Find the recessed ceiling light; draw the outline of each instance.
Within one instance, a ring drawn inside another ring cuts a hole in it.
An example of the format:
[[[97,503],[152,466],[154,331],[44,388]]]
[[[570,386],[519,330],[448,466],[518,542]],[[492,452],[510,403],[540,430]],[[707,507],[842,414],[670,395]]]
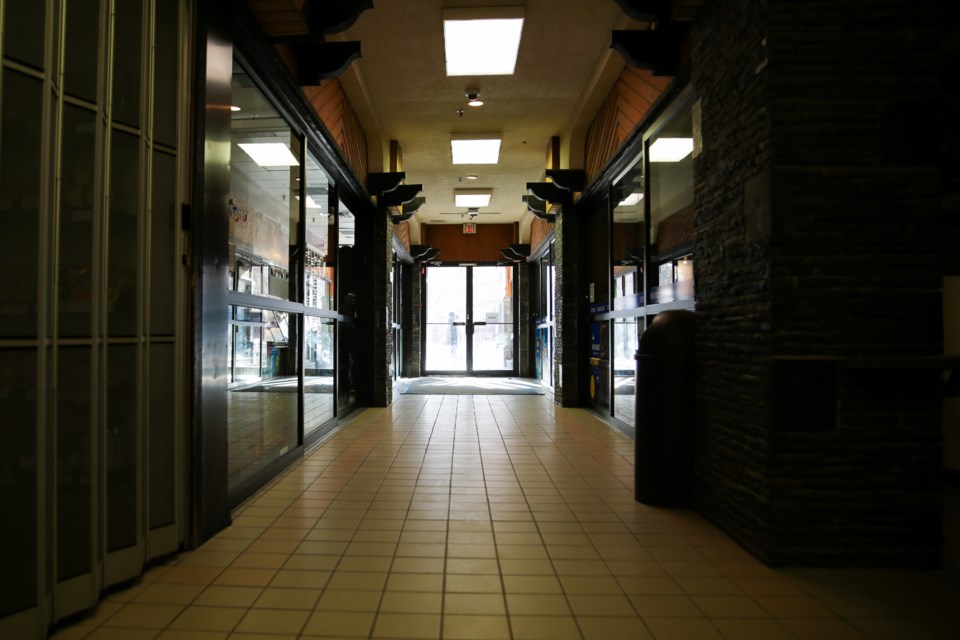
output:
[[[237,112],[242,110],[241,107],[235,105],[231,105],[229,109],[233,112]]]
[[[636,205],[643,199],[644,195],[643,193],[632,193],[619,203],[618,206],[623,206],[623,207]]]
[[[468,89],[465,94],[468,99],[467,105],[473,107],[478,107],[483,105],[484,103],[480,98],[478,90],[472,89]]]
[[[492,194],[492,189],[454,189],[455,207],[465,207],[470,208],[485,207],[489,206]]]
[[[502,140],[496,134],[454,134],[451,138],[452,164],[497,164],[499,157],[499,152]]]
[[[466,180],[474,181],[478,179],[478,176],[474,174],[469,174],[463,177]]]
[[[524,7],[489,7],[465,9],[445,9],[443,13],[446,65],[447,76],[510,75],[514,73],[523,25]]]
[[[239,143],[239,147],[252,159],[260,166],[267,167],[298,166],[300,164],[285,143]]]
[[[658,138],[649,147],[650,162],[679,162],[689,155],[693,149],[693,138]]]

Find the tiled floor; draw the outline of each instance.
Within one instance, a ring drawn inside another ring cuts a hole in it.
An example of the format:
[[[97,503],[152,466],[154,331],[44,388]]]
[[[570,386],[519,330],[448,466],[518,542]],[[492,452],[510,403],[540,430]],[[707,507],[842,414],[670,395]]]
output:
[[[648,508],[633,501],[632,443],[585,411],[558,408],[545,396],[404,396],[387,409],[368,409],[237,512],[234,524],[196,551],[185,553],[147,572],[139,584],[107,597],[91,616],[54,634],[59,639],[381,638],[516,639],[707,639],[960,638],[960,592],[944,585],[935,574],[884,571],[772,570],[759,563],[692,511]]]

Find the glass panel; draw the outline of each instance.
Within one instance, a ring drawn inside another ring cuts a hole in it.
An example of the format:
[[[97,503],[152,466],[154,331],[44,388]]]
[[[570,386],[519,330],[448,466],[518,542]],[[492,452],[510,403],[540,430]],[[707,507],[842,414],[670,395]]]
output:
[[[230,173],[231,177],[229,242],[231,290],[283,299],[293,299],[290,286],[291,250],[296,248],[299,216],[300,145],[285,122],[235,60],[232,91],[234,108],[231,121],[232,139]]]
[[[639,158],[635,164],[613,187],[613,199],[615,203],[613,213],[613,222],[612,271],[614,279],[613,296],[613,309],[629,309],[641,307],[644,303],[642,277],[645,242],[644,187],[643,164]]]
[[[175,287],[177,256],[176,240],[178,228],[176,185],[176,175],[177,165],[176,158],[161,152],[154,152],[153,161],[152,205],[150,247],[151,254],[150,333],[154,335],[174,335]]]
[[[174,426],[176,418],[174,412],[175,403],[174,384],[174,343],[164,343],[150,345],[149,450],[148,454],[149,466],[149,527],[154,528],[174,522],[175,458]]]
[[[465,371],[467,367],[466,356],[466,309],[467,267],[428,267],[426,269],[426,348],[425,369],[432,371]]]
[[[4,249],[0,254],[0,271],[4,274],[0,284],[0,338],[36,337],[36,311],[39,233],[40,160],[42,116],[42,82],[8,69],[3,69],[3,106],[0,127],[1,150],[0,155],[0,214],[4,222]],[[8,9],[12,6],[23,6],[26,11],[30,3],[19,2],[6,5]]]
[[[328,310],[333,309],[334,279],[334,270],[330,253],[329,242],[331,227],[335,220],[329,214],[329,203],[330,179],[312,156],[308,155],[306,161],[306,248],[305,271],[305,290],[304,303],[309,306]]]
[[[355,219],[353,215],[341,202],[338,217],[338,265],[340,270],[337,276],[338,296],[338,310],[345,315],[355,314],[356,306],[355,261],[354,255]]]
[[[614,368],[614,415],[621,420],[631,426],[635,426],[635,369],[636,365],[635,354],[638,348],[638,318],[620,318],[614,320],[613,326],[614,332],[613,360]]]
[[[102,31],[100,27],[100,10],[101,0],[70,0],[66,5],[66,26],[64,68],[64,90],[71,95],[92,102],[97,102],[98,56]]]
[[[107,414],[106,435],[107,495],[107,547],[110,552],[135,545],[137,541],[137,443],[138,430],[137,409],[137,348],[133,345],[109,345],[107,356]]]
[[[230,382],[228,388],[228,489],[233,491],[297,445],[298,429],[298,397],[299,387],[297,358],[290,353],[290,317],[287,313],[244,307],[233,307],[231,325]]]
[[[688,104],[679,110],[648,143],[650,182],[651,245],[655,247],[654,266],[658,268],[651,283],[658,285],[649,292],[651,304],[693,299],[694,284],[692,259],[689,254],[679,261],[676,256],[691,251],[693,242],[693,142],[691,109]]]
[[[474,324],[473,341],[473,370],[512,370],[514,365],[513,349],[514,345],[512,289],[513,291],[513,268],[506,266],[473,267],[473,299],[472,320]]]
[[[138,237],[140,137],[114,130],[111,139],[110,202],[107,276],[108,280],[107,302],[108,332],[111,337],[131,337],[137,334]]]
[[[46,3],[38,0],[7,0],[4,2],[3,35],[4,55],[42,70],[44,57],[45,9]],[[11,94],[4,92],[5,99]]]
[[[337,372],[337,409],[338,415],[343,415],[356,404],[355,359],[353,350],[356,338],[356,326],[351,322],[337,322],[337,329],[339,333],[337,344],[338,348],[336,374]]]
[[[65,103],[62,128],[60,241],[58,309],[59,315],[59,335],[63,337],[82,337],[91,335],[91,309],[93,278],[94,191],[95,181],[96,113]]]
[[[114,4],[114,46],[112,116],[112,120],[136,127],[140,125],[141,72],[143,17],[143,0],[125,0]]]
[[[154,108],[153,136],[156,142],[175,148],[177,144],[178,84],[179,26],[179,2],[170,0],[155,2],[154,88],[153,86]]]
[[[0,618],[35,605],[37,586],[37,485],[36,406],[37,400],[36,377],[37,351],[31,350],[0,350],[0,389],[4,389],[3,406],[3,426],[0,430],[0,477],[2,484],[0,495],[0,538],[0,548],[4,549],[3,568],[0,583]]]
[[[57,484],[57,579],[61,581],[90,571],[92,554],[91,485],[93,474],[91,454],[92,448],[91,405],[91,349],[87,347],[60,347],[58,351],[57,426],[56,462]]]
[[[334,417],[334,321],[310,316],[305,316],[304,365],[304,435],[308,434]]]

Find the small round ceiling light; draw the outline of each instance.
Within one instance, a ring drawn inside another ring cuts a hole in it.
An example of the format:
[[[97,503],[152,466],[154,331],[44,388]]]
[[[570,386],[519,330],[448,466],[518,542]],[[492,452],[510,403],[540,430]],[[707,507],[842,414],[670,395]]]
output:
[[[475,107],[483,106],[484,102],[480,98],[478,90],[474,89],[468,89],[465,94],[468,100],[468,106]]]

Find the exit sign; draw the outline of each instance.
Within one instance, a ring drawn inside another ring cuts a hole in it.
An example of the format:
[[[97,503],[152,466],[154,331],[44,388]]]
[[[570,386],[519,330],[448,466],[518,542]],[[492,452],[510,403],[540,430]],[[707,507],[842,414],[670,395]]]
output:
[[[464,223],[463,226],[463,234],[476,234],[477,227],[476,223]]]

